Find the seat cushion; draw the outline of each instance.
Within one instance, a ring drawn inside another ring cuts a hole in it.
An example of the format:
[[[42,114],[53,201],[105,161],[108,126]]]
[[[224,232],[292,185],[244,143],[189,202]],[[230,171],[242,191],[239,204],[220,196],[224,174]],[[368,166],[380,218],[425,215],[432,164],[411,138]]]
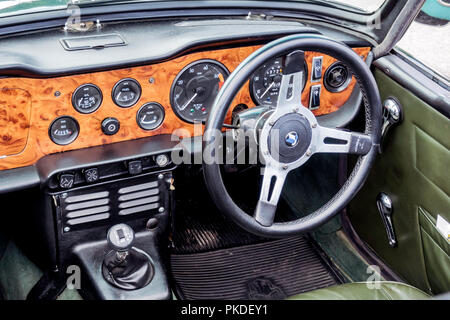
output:
[[[372,282],[364,282],[350,283],[332,287],[317,290],[297,295],[293,297],[289,298],[289,300],[420,300],[430,298],[430,296],[418,289],[407,284],[396,282],[383,281],[375,288],[376,284]]]

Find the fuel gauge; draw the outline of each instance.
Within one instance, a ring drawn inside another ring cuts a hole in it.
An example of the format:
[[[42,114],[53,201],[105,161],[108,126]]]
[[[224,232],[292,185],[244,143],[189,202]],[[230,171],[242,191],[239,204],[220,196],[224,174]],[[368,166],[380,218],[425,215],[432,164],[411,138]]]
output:
[[[123,108],[127,108],[135,105],[138,101],[141,95],[141,87],[139,83],[135,80],[130,78],[126,78],[119,81],[114,87],[112,93],[112,98],[115,103],[119,106]]]
[[[54,120],[50,126],[49,131],[49,135],[51,139],[55,144],[62,145],[67,145],[74,141],[78,137],[79,131],[79,125],[77,121],[73,118],[68,116],[63,116]]]

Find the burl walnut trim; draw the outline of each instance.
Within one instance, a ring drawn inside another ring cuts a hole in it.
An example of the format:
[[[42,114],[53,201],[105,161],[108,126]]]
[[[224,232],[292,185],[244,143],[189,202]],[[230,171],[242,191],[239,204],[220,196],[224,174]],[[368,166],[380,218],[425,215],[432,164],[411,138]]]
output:
[[[0,91],[0,157],[5,156],[9,156],[17,154],[21,152],[25,149],[28,139],[30,124],[31,96],[28,92],[22,89],[11,88],[3,87]]]
[[[172,82],[183,67],[194,61],[202,59],[214,59],[225,65],[231,72],[249,55],[260,46],[250,46],[192,53],[165,62],[144,66],[46,79],[24,78],[0,78],[0,158],[0,170],[15,168],[34,164],[45,155],[54,153],[146,137],[161,134],[171,134],[176,130],[177,135],[193,135],[193,125],[180,120],[171,109],[169,96]],[[93,83],[103,91],[103,100],[99,109],[91,114],[81,114],[74,109],[71,102],[72,93],[81,85],[87,83]],[[74,142],[65,146],[60,146],[53,143],[48,135],[48,128],[54,119],[62,115],[73,116],[80,124],[80,134]],[[142,95],[135,105],[126,109],[118,107],[112,100],[111,92],[115,84],[121,79],[126,77],[136,79],[142,87]],[[152,101],[159,102],[165,109],[165,120],[160,127],[152,131],[144,131],[136,124],[136,113],[143,104]],[[347,89],[339,93],[331,93],[322,87],[321,107],[313,112],[320,115],[335,111],[347,101],[355,84],[354,78]],[[115,117],[121,122],[120,131],[112,136],[107,136],[102,133],[100,124],[106,117]],[[250,107],[254,107],[247,84],[239,91],[231,107],[241,103],[246,104]],[[336,60],[321,53],[305,52],[309,73],[313,56],[323,55],[323,71]],[[309,106],[310,74],[302,97],[303,105]],[[371,48],[354,48],[358,54],[366,57]],[[230,119],[231,108],[227,118]],[[152,77],[154,81],[148,81]]]

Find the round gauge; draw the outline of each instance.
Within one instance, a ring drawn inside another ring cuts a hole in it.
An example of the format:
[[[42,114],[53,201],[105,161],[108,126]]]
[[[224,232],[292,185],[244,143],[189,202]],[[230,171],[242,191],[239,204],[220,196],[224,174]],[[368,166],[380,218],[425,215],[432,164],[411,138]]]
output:
[[[275,106],[277,103],[282,77],[282,57],[279,57],[264,64],[253,74],[250,80],[250,91],[252,98],[257,105],[264,105]],[[303,87],[304,89],[308,75],[306,63],[304,65]]]
[[[175,113],[182,119],[188,122],[198,122],[206,120],[208,112],[214,101],[222,85],[228,77],[229,72],[224,65],[214,60],[200,60],[187,65],[177,76],[172,85],[170,98],[172,107]]]
[[[96,86],[92,84],[84,84],[76,89],[72,96],[72,105],[77,111],[81,113],[88,114],[93,112],[97,110],[100,106],[102,102],[102,93],[100,89]]]
[[[153,102],[145,104],[141,107],[137,113],[136,121],[141,128],[145,130],[153,130],[160,126],[163,121],[165,116],[165,112],[163,107],[159,103]]]
[[[130,78],[125,78],[127,79],[123,79],[116,83],[112,91],[112,98],[115,103],[119,106],[123,108],[127,108],[132,106],[137,103],[141,95],[141,87],[139,83],[135,80]]]
[[[49,131],[49,135],[52,141],[56,144],[61,145],[65,145],[69,144],[75,140],[78,136],[79,132],[79,125],[77,121],[73,118],[68,116],[62,116],[54,120],[50,126]]]

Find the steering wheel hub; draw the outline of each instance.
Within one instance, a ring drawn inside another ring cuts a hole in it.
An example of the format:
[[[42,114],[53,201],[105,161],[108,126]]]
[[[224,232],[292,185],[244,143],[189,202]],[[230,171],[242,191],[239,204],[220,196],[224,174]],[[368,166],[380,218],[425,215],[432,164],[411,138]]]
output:
[[[296,161],[302,157],[308,149],[311,143],[312,135],[312,131],[311,126],[307,118],[300,114],[296,113],[290,113],[283,116],[276,121],[270,131],[267,142],[270,154],[276,161],[283,163],[291,163]]]

